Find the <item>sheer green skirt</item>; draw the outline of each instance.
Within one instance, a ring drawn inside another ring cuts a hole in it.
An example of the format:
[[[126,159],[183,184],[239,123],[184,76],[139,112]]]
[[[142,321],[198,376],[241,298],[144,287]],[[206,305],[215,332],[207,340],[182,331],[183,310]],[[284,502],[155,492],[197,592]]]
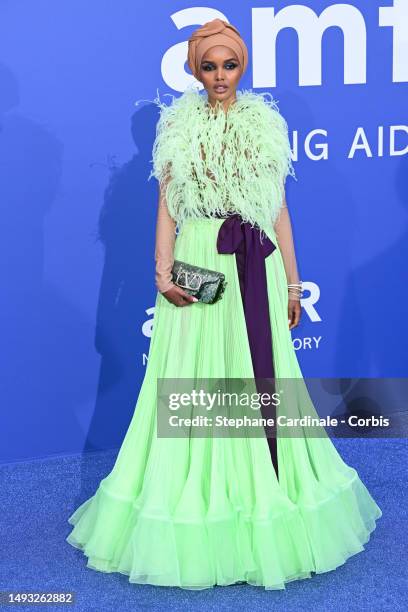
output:
[[[157,438],[156,408],[157,378],[252,378],[253,372],[235,255],[218,254],[216,248],[217,234],[223,219],[204,219],[188,221],[176,239],[175,258],[224,272],[228,284],[222,299],[213,306],[199,303],[177,308],[157,293],[147,367],[133,416],[112,471],[101,481],[94,495],[77,508],[68,520],[74,526],[66,541],[83,551],[87,558],[87,567],[104,572],[118,572],[128,575],[130,582],[198,589],[244,581],[268,589],[284,589],[286,582],[333,570],[364,548],[382,513],[355,470],[344,462],[328,437],[302,438],[278,437],[279,482],[276,476],[265,437],[219,438]],[[287,300],[287,282],[279,246],[265,259],[275,372],[276,377],[302,378],[288,325]],[[305,409],[300,401],[297,411],[303,415]]]

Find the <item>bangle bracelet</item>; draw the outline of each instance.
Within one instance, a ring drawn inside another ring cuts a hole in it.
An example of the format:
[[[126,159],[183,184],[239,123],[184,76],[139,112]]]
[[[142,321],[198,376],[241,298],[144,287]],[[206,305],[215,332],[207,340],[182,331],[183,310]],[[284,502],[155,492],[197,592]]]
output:
[[[288,283],[288,290],[289,296],[294,297],[296,298],[294,299],[301,299],[303,296],[302,281],[298,282],[300,283]]]

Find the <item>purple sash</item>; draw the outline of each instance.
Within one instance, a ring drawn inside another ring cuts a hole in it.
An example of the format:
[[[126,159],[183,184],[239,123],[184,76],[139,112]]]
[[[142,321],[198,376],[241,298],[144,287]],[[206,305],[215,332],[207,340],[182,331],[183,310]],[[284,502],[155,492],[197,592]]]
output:
[[[235,254],[241,294],[243,305],[256,385],[258,392],[271,394],[275,392],[275,375],[273,361],[272,337],[269,312],[265,258],[273,252],[276,248],[275,244],[264,234],[260,243],[260,228],[251,226],[249,222],[242,222],[242,218],[237,212],[226,218],[220,227],[217,238],[217,251],[221,254]],[[278,476],[277,444],[276,435],[267,438],[273,465]],[[262,406],[261,413],[266,418],[276,418],[276,406]],[[276,431],[276,428],[268,428],[269,432]]]

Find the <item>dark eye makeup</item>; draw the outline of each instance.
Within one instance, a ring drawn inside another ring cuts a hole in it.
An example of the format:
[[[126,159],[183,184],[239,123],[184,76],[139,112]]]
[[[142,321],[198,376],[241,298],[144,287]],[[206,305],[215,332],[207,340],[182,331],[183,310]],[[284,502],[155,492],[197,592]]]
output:
[[[211,70],[215,67],[214,63],[210,62],[204,62],[202,65],[202,70],[206,71],[210,71]],[[236,68],[238,64],[235,62],[228,61],[224,65],[228,70],[232,70]]]

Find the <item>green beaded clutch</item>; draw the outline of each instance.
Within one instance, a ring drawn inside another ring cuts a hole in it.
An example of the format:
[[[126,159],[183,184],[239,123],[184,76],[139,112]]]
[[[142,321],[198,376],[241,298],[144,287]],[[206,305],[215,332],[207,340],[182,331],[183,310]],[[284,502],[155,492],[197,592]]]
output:
[[[191,295],[195,297],[200,301],[204,303],[212,304],[218,301],[222,296],[228,283],[225,280],[225,275],[219,272],[193,265],[189,263],[178,260],[174,260],[172,271],[172,279],[175,284]]]

